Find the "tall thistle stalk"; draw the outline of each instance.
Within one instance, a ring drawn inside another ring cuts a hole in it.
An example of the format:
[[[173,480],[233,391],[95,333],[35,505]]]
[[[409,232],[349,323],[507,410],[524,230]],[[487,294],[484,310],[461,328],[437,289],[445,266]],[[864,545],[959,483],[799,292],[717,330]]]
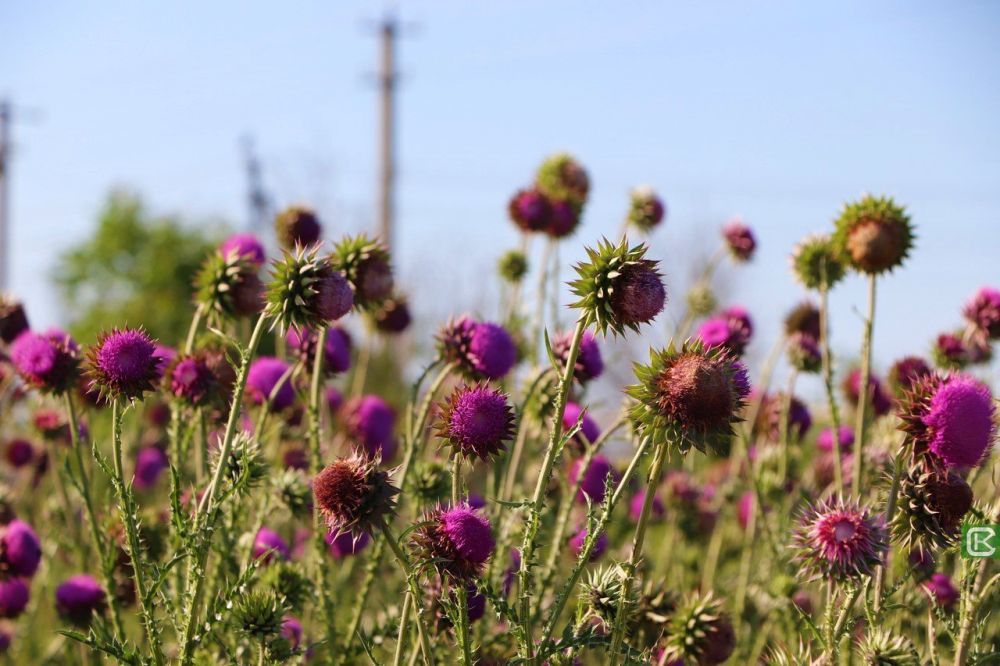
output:
[[[876,302],[876,275],[872,274],[868,276],[868,300],[867,313],[865,318],[861,351],[861,362],[857,409],[855,427],[855,454],[853,458],[852,485],[852,494],[857,497],[861,495],[861,479],[863,471],[864,449],[867,430],[868,411],[873,395],[870,385],[871,377],[871,352]],[[839,433],[834,433],[834,441],[839,440]]]
[[[820,298],[820,343],[823,381],[831,422],[831,428],[833,433],[834,473],[835,484],[838,495],[843,495],[844,491],[843,472],[843,460],[840,439],[840,427],[841,423],[839,408],[834,389],[833,374],[833,363],[830,339],[829,312],[829,281],[827,275],[826,261],[822,261],[820,268],[821,273]]]

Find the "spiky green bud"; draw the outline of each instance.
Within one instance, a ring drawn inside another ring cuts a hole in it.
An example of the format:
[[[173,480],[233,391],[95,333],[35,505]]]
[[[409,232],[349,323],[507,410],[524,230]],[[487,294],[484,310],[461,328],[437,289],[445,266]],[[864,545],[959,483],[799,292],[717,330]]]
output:
[[[384,244],[379,241],[370,239],[365,234],[355,236],[346,236],[336,244],[330,259],[334,268],[343,274],[354,290],[354,305],[356,309],[366,311],[376,310],[393,293],[394,280],[389,253]]]
[[[622,597],[625,592],[627,573],[621,564],[616,563],[590,572],[586,581],[582,587],[581,600],[586,618],[596,618],[609,627],[615,624]],[[624,620],[627,627],[633,625],[638,606],[638,595],[631,585],[624,606]]]
[[[864,195],[860,200],[845,205],[835,224],[836,228],[833,238],[834,245],[839,255],[858,272],[875,275],[893,270],[904,262],[913,246],[914,236],[911,222],[903,207],[896,204],[891,197]]]
[[[721,603],[710,592],[705,595],[693,594],[684,599],[670,620],[665,646],[667,660],[678,659],[686,663],[712,665],[724,663],[734,652],[736,640],[732,624],[723,612]]]
[[[706,281],[699,281],[690,288],[686,295],[686,304],[692,316],[699,317],[703,317],[708,315],[715,311],[718,305],[716,297],[710,283]]]
[[[353,299],[350,286],[342,274],[335,269],[327,258],[318,256],[319,247],[304,248],[298,245],[293,253],[284,252],[282,260],[275,263],[272,270],[272,279],[267,291],[267,313],[282,331],[290,327],[303,328],[316,328],[341,317],[350,310]]]
[[[824,288],[829,289],[842,280],[846,272],[842,257],[830,237],[826,235],[815,234],[808,236],[794,247],[791,257],[792,271],[796,279],[806,288],[817,290]]]
[[[233,617],[239,629],[253,639],[263,640],[276,635],[280,632],[283,618],[286,611],[283,603],[272,590],[252,590],[239,599],[233,609]]]
[[[919,655],[912,641],[903,636],[893,636],[888,630],[880,628],[874,628],[867,635],[861,646],[861,656],[864,663],[869,666],[918,666],[922,663]]]
[[[301,565],[294,562],[275,562],[264,568],[261,582],[276,595],[278,599],[283,600],[288,609],[293,612],[300,612],[306,604],[312,597],[312,591],[315,586],[302,570]]]
[[[543,194],[553,200],[568,202],[578,207],[582,207],[586,202],[589,193],[590,185],[589,176],[583,166],[570,154],[564,152],[552,155],[544,160],[540,166],[536,175],[536,186]]]
[[[501,278],[512,284],[517,284],[521,282],[527,273],[529,268],[527,258],[523,252],[515,249],[505,252],[500,258],[498,262],[498,272]]]
[[[243,317],[258,313],[264,305],[263,291],[264,287],[257,274],[257,269],[247,256],[240,256],[234,252],[226,256],[217,251],[207,257],[195,277],[196,302],[206,310],[210,316],[221,317]]]

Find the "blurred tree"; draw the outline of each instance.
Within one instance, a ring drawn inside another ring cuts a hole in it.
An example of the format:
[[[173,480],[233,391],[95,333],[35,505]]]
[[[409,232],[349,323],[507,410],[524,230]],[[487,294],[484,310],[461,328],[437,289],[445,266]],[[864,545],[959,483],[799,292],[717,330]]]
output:
[[[186,333],[193,311],[191,304],[194,276],[204,257],[216,244],[223,230],[222,225],[186,225],[174,217],[152,217],[138,195],[127,191],[114,191],[108,197],[93,235],[90,239],[66,252],[59,259],[53,275],[66,311],[71,333],[81,342],[92,343],[99,332],[117,325],[144,326],[151,335],[167,344],[176,344]]]

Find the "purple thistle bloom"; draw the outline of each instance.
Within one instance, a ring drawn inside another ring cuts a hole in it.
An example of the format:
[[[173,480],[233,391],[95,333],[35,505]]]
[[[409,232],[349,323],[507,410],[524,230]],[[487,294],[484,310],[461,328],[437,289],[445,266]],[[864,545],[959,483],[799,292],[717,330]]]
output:
[[[163,376],[171,362],[173,362],[177,355],[177,351],[173,348],[156,342],[155,347],[154,356],[158,359],[157,368],[158,373]]]
[[[344,372],[350,368],[352,342],[349,334],[344,330],[338,327],[330,327],[327,332],[325,344],[324,371],[330,375],[336,375]],[[312,368],[318,336],[314,330],[290,327],[286,335],[287,344],[298,356],[304,360],[308,368]]]
[[[297,650],[301,644],[303,633],[303,629],[299,620],[293,616],[287,614],[283,620],[280,632],[281,637],[288,641],[289,647],[293,650]]]
[[[585,331],[581,339],[579,350],[574,370],[574,376],[582,385],[600,376],[604,369],[604,364],[599,346],[595,337],[590,331]],[[557,336],[552,345],[554,354],[563,366],[567,360],[572,341],[573,333],[568,331]]]
[[[635,522],[639,520],[646,496],[646,491],[643,487],[632,496],[629,506],[629,514],[631,519]],[[665,507],[663,502],[658,493],[654,493],[654,495],[650,509],[649,519],[655,522],[657,522],[665,516]]]
[[[579,556],[583,550],[588,533],[586,526],[583,526],[570,538],[569,545],[575,556]],[[596,542],[590,556],[589,561],[593,562],[600,558],[606,550],[608,545],[608,538],[606,532],[602,532],[597,538]]]
[[[37,536],[33,529],[25,522],[15,519],[0,529],[0,573],[10,576],[29,577],[33,576],[37,570],[41,559],[41,547]]]
[[[0,579],[0,617],[7,618],[14,618],[20,615],[26,607],[30,598],[30,592],[26,583],[22,578],[14,578]]]
[[[320,318],[327,321],[335,321],[349,313],[354,304],[354,292],[349,282],[343,274],[338,271],[334,271],[324,276],[314,285],[316,290],[315,301],[315,309]]]
[[[513,367],[517,360],[517,351],[515,343],[506,329],[499,325],[491,322],[482,322],[476,324],[471,334],[469,345],[469,358],[474,369],[485,378],[496,380],[505,376]]]
[[[265,405],[274,393],[274,397],[269,406],[270,411],[278,412],[290,407],[295,399],[295,392],[286,374],[289,370],[289,365],[277,358],[263,356],[254,360],[249,369],[247,379],[246,392],[254,404]],[[275,390],[281,381],[280,387]]]
[[[840,580],[870,575],[876,565],[883,563],[888,547],[888,537],[882,522],[866,508],[839,498],[824,501],[807,509],[803,514],[795,536],[800,558],[805,566],[815,574]]]
[[[520,550],[513,548],[510,551],[510,564],[505,571],[502,585],[504,597],[508,597],[516,579],[517,574],[521,567],[521,559]]]
[[[30,441],[20,438],[16,438],[9,441],[4,449],[4,457],[11,466],[18,469],[27,465],[31,462],[34,456],[34,448]]]
[[[489,522],[474,509],[468,506],[458,506],[444,512],[440,517],[441,526],[461,558],[471,563],[479,565],[485,563],[493,552],[494,543]]]
[[[943,368],[952,369],[960,369],[969,364],[969,350],[963,339],[958,335],[951,333],[941,333],[935,340],[932,355],[937,365]]]
[[[413,532],[412,543],[422,558],[437,567],[440,573],[459,579],[469,580],[482,574],[484,565],[492,554],[495,544],[489,521],[476,510],[466,504],[450,508],[438,507],[428,515],[424,524]]]
[[[141,490],[152,488],[168,465],[167,455],[157,446],[144,447],[138,452],[135,466],[133,486]]]
[[[554,238],[562,238],[568,236],[574,232],[578,225],[580,212],[578,207],[569,201],[554,201],[551,205],[551,214],[549,218],[549,223],[545,230],[547,234]]]
[[[485,613],[486,605],[486,596],[479,592],[475,584],[469,583],[466,588],[467,598],[467,615],[470,623],[474,622],[482,618]]]
[[[891,401],[884,389],[882,383],[876,375],[871,374],[869,380],[869,387],[872,395],[871,404],[876,416],[882,416],[888,413],[892,405]],[[855,367],[846,377],[843,384],[845,394],[849,402],[856,407],[859,401],[860,393],[861,371]]]
[[[663,310],[666,302],[666,291],[659,273],[655,270],[655,261],[642,261],[625,267],[614,281],[614,290],[611,296],[611,306],[617,320],[626,326],[633,326],[651,321]]]
[[[586,503],[588,496],[592,503],[599,503],[604,500],[605,492],[605,479],[611,475],[613,485],[617,478],[617,474],[611,462],[605,457],[599,454],[594,456],[589,466],[583,476],[577,496],[577,502]],[[570,483],[575,483],[579,475],[583,460],[578,460],[573,463],[570,473]]]
[[[888,382],[898,397],[912,390],[916,381],[932,374],[932,370],[929,364],[922,358],[914,356],[908,356],[896,361],[892,366],[888,374]]]
[[[944,573],[935,573],[923,585],[924,588],[932,598],[936,604],[946,609],[951,609],[960,598],[960,594],[952,582],[950,577]]]
[[[276,558],[285,561],[289,560],[291,556],[291,552],[288,543],[275,531],[263,525],[258,531],[254,541],[253,554],[254,558],[262,560],[263,563],[268,564],[272,563]]]
[[[336,413],[342,406],[344,402],[344,398],[341,392],[336,388],[331,386],[326,388],[325,393],[325,400],[327,407],[331,413]]]
[[[338,535],[333,532],[328,532],[325,538],[331,556],[338,560],[350,556],[358,554],[366,548],[370,542],[370,537],[367,532],[361,532],[357,534],[352,534],[349,532],[342,533]]]
[[[10,348],[10,358],[15,368],[23,379],[30,384],[42,390],[59,394],[75,386],[78,370],[77,345],[69,336],[54,329],[42,334],[25,331],[14,341]]]
[[[153,389],[153,383],[160,378],[159,366],[161,359],[156,356],[156,344],[142,329],[114,329],[100,335],[97,345],[91,349],[89,354],[91,383],[107,399],[123,398],[130,400],[140,398],[145,392]]]
[[[352,400],[345,406],[343,420],[346,432],[351,439],[370,455],[379,454],[382,460],[392,459],[396,449],[396,441],[393,433],[396,419],[395,413],[391,406],[379,396],[367,395]]]
[[[847,452],[851,450],[855,441],[854,430],[849,426],[845,425],[841,425],[839,429],[839,441],[841,452]],[[817,438],[816,445],[819,450],[825,452],[829,452],[833,451],[834,443],[832,427],[823,429]]]
[[[304,206],[290,206],[278,214],[275,219],[275,232],[282,245],[290,249],[300,246],[309,247],[319,241],[322,233],[322,227],[314,211]]]
[[[536,232],[545,230],[549,225],[552,212],[549,200],[540,192],[536,189],[517,191],[508,203],[508,212],[512,221],[524,232]]]
[[[822,367],[822,354],[816,339],[803,333],[795,333],[788,338],[787,354],[790,364],[800,372],[815,373],[820,371]]]
[[[740,497],[737,506],[737,519],[742,529],[746,530],[750,519],[751,513],[754,509],[755,503],[755,494],[751,491],[746,491]]]
[[[1000,339],[1000,290],[992,287],[985,286],[980,289],[966,305],[963,310],[964,317],[974,326],[984,333],[990,339]]]
[[[582,414],[581,428],[577,438],[581,435],[585,439],[587,444],[592,444],[597,441],[601,433],[600,428],[594,419],[590,416],[589,412],[584,412],[583,408],[578,404],[574,402],[567,402],[565,406],[563,420],[564,428],[568,429],[575,426],[580,419]]]
[[[996,434],[995,408],[989,389],[975,378],[963,375],[946,378],[937,388],[930,399],[929,408],[921,420],[928,430],[927,448],[949,467],[972,467],[982,462]]]
[[[482,496],[475,493],[471,493],[465,498],[464,503],[469,505],[472,509],[479,510],[486,508],[486,500]]]
[[[219,247],[219,252],[228,257],[232,252],[238,257],[245,258],[256,267],[262,266],[266,260],[266,253],[263,245],[259,239],[254,234],[248,233],[238,233],[232,235],[225,239]]]
[[[437,434],[450,445],[456,455],[461,455],[468,459],[477,458],[483,460],[489,460],[504,449],[514,432],[514,413],[504,392],[485,385],[458,387],[442,405],[437,425]]]
[[[181,358],[171,363],[166,372],[171,394],[192,405],[203,405],[210,396],[216,379],[215,375],[204,356],[196,355]]]
[[[751,260],[756,248],[756,239],[750,227],[743,223],[738,217],[729,222],[724,226],[722,231],[724,239],[731,254],[738,261],[745,262]]]
[[[724,311],[717,316],[706,320],[699,329],[696,335],[702,342],[705,347],[709,348],[723,346],[739,357],[743,354],[751,338],[753,329],[752,322],[746,310],[738,306],[733,306]]]
[[[105,606],[106,595],[104,590],[94,577],[84,574],[70,577],[58,587],[55,594],[57,611],[62,617],[79,626],[87,626],[93,614],[102,612]]]

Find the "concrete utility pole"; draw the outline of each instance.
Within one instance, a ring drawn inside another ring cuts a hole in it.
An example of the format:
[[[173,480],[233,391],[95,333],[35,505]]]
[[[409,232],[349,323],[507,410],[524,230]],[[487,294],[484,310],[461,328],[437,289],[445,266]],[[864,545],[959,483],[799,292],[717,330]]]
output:
[[[379,27],[381,50],[381,57],[379,77],[380,101],[380,149],[378,220],[378,235],[392,250],[395,210],[394,192],[395,180],[395,90],[397,82],[397,73],[395,67],[395,41],[398,35],[398,25],[394,17],[385,17]]]
[[[263,186],[260,162],[255,152],[253,137],[246,134],[241,140],[247,184],[248,223],[249,231],[261,235],[269,223],[270,211],[270,200]]]
[[[10,254],[8,224],[9,200],[10,159],[10,127],[12,120],[12,106],[8,100],[0,100],[0,291],[6,290],[8,286],[9,260]]]

